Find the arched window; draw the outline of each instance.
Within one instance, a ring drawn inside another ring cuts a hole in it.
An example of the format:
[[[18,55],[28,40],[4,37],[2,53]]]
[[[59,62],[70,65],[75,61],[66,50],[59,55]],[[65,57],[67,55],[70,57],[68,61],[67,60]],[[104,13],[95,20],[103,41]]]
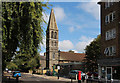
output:
[[[51,44],[52,44],[53,47],[53,40]]]
[[[53,30],[51,33],[51,38],[53,38]]]
[[[53,53],[53,59],[55,59],[55,53]]]
[[[56,47],[56,40],[54,44]]]
[[[55,39],[57,39],[57,32],[55,32]]]

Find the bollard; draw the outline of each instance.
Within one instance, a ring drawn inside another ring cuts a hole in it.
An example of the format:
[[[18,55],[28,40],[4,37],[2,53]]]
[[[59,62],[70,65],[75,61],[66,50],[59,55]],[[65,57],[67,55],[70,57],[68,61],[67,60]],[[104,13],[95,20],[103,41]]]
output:
[[[78,83],[81,83],[81,71],[78,71]]]
[[[59,69],[58,71],[58,80],[59,78]]]
[[[76,76],[76,81],[78,78],[77,77],[77,73]]]
[[[72,83],[72,79],[73,80],[71,77],[71,83]]]

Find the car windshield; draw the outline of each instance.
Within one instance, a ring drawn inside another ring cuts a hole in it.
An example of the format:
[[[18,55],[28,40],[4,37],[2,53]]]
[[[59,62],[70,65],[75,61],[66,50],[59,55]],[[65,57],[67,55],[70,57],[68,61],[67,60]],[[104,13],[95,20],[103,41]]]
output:
[[[72,70],[71,73],[78,73],[78,70]]]
[[[20,71],[13,71],[16,73],[20,73]]]

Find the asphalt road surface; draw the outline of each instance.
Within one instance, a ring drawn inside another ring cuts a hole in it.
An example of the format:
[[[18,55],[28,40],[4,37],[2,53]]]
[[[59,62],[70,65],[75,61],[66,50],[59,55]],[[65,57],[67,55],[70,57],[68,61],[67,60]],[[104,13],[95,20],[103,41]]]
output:
[[[10,79],[8,78],[3,79],[3,83],[71,83],[70,81],[66,82],[68,81],[58,81],[60,80],[57,81],[53,80],[53,81],[40,77],[29,74],[21,74],[21,78],[20,76],[19,81],[16,81],[16,78],[10,77]],[[75,82],[71,82],[73,83]]]

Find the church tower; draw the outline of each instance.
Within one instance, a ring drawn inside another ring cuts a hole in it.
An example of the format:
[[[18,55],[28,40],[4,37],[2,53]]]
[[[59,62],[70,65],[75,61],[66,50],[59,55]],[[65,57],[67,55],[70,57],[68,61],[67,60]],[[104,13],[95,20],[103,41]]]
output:
[[[55,15],[54,14],[53,7],[50,14],[50,15],[48,24],[46,32],[46,67],[47,69],[51,69],[54,64],[58,64],[58,28],[56,22]]]

